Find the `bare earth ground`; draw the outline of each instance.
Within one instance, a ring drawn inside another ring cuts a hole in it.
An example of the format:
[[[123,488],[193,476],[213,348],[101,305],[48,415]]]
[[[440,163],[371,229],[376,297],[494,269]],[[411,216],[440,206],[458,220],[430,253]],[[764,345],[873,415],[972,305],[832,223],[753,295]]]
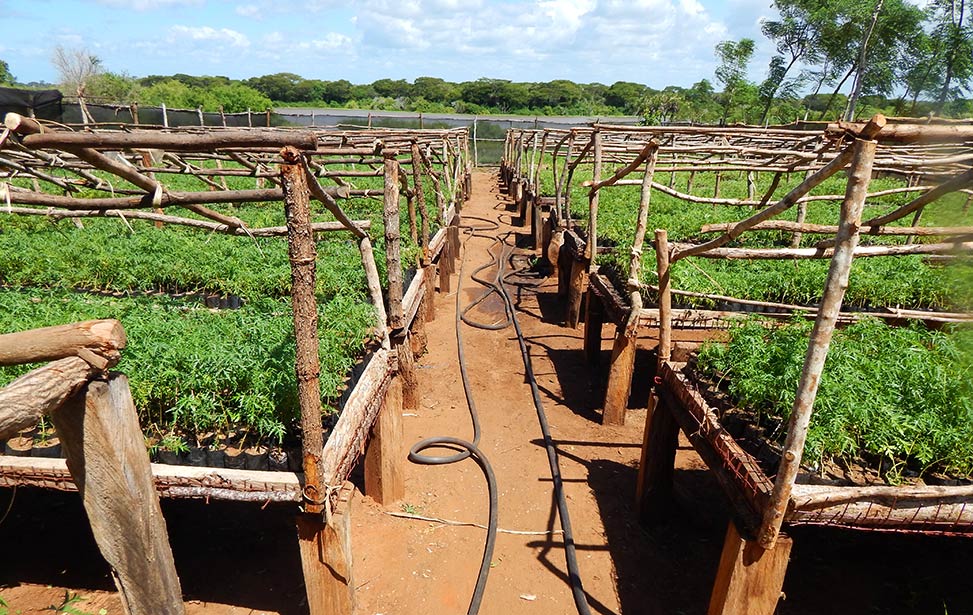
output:
[[[514,280],[517,304],[554,438],[558,444],[584,584],[593,613],[705,613],[728,517],[721,492],[685,441],[677,456],[676,486],[683,512],[663,527],[644,529],[636,524],[632,503],[645,411],[634,409],[623,429],[599,425],[600,377],[588,373],[581,357],[581,332],[559,327],[562,314],[554,282],[531,273]],[[481,446],[497,473],[501,528],[539,532],[533,535],[499,534],[481,614],[573,613],[561,541],[554,506],[547,460],[512,329],[493,332],[464,327],[465,349],[482,425]],[[484,530],[392,517],[387,512],[402,512],[466,522],[486,523],[486,489],[478,466],[469,461],[438,467],[405,464],[406,498],[386,510],[360,494],[353,502],[353,546],[359,615],[466,612],[482,551]],[[794,528],[795,544],[779,613],[973,613],[973,545],[967,540],[869,534],[814,528]],[[291,507],[167,500],[163,506],[190,614],[306,613]],[[95,548],[76,495],[20,489],[8,518],[0,526],[0,594],[14,612],[32,613],[62,602],[66,590],[86,597],[77,607],[89,613],[121,613],[107,567]],[[437,318],[428,324],[429,352],[419,360],[422,398],[419,409],[403,413],[406,444],[434,435],[472,436],[457,366],[454,324],[454,295],[437,295]],[[501,234],[514,229],[493,173],[474,173],[473,196],[462,213],[501,220]],[[480,292],[467,273],[485,260],[489,240],[473,237],[466,242],[466,273],[460,293],[464,304]],[[649,339],[638,357],[633,407],[645,408],[651,360]],[[500,300],[490,299],[476,315],[487,323],[502,318]],[[605,327],[603,364],[607,364],[611,327]],[[0,489],[0,515],[12,493]]]

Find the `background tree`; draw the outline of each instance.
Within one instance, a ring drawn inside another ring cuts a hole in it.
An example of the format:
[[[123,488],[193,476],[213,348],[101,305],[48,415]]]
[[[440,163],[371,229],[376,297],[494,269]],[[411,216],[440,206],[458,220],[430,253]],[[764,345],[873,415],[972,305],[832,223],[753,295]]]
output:
[[[723,108],[720,123],[724,125],[731,108],[739,101],[747,89],[746,70],[754,52],[755,44],[753,40],[748,38],[744,38],[739,41],[723,41],[717,44],[715,50],[716,56],[719,62],[715,72],[717,82],[723,86],[722,99]]]
[[[52,62],[59,76],[59,82],[62,88],[70,92],[75,92],[78,97],[84,97],[87,84],[94,77],[102,73],[102,67],[100,59],[85,49],[79,48],[67,48],[57,45],[54,50],[52,57]]]
[[[11,85],[15,83],[15,78],[10,71],[9,66],[6,61],[0,59],[0,85]]]
[[[933,49],[938,52],[934,57],[940,57],[943,72],[942,83],[935,101],[937,112],[941,112],[947,101],[961,96],[963,91],[968,89],[973,78],[973,33],[965,7],[965,0],[932,0],[929,9],[934,25],[931,38],[934,40]]]
[[[817,44],[817,33],[807,13],[802,7],[783,1],[774,3],[780,15],[780,19],[764,21],[761,27],[761,32],[775,43],[777,54],[771,58],[767,77],[760,87],[760,97],[764,104],[760,123],[766,123],[775,97],[779,94],[793,95],[803,83],[803,78],[788,79],[789,73],[799,61],[812,64],[817,62],[820,54]]]

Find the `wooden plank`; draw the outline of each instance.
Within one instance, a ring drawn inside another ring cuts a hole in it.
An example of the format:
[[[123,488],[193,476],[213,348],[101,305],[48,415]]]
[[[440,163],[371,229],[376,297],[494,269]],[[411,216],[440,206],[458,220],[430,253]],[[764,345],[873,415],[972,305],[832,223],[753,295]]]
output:
[[[402,429],[403,391],[404,383],[401,378],[393,378],[387,390],[383,404],[373,428],[365,458],[365,492],[380,504],[387,506],[405,497],[403,464],[406,459]]]
[[[601,302],[589,300],[586,304],[586,310],[583,345],[583,352],[590,372],[595,379],[599,377],[602,340],[602,334],[604,319]]]
[[[420,396],[419,384],[412,347],[409,334],[394,338],[392,344],[397,354],[398,362],[398,371],[401,381],[401,404],[403,408],[410,410],[418,409]]]
[[[721,427],[715,414],[705,403],[700,394],[687,384],[684,377],[673,369],[671,363],[664,363],[659,374],[663,383],[655,388],[660,398],[665,398],[666,403],[688,440],[713,473],[728,499],[731,506],[731,513],[746,536],[755,536],[760,525],[763,508],[773,485],[762,471],[754,458],[743,450],[727,432]]]
[[[331,489],[341,484],[348,476],[364,449],[367,436],[378,414],[394,370],[394,356],[389,349],[379,348],[371,357],[342,411],[325,447],[322,462],[325,485]]]
[[[707,615],[772,615],[776,612],[793,542],[787,535],[781,535],[773,549],[765,550],[754,541],[749,541],[742,538],[733,522],[730,521],[727,532]]]
[[[353,613],[355,604],[354,591],[353,562],[351,548],[351,523],[350,500],[355,489],[347,483],[341,489],[335,509],[326,524],[320,515],[301,513],[296,518],[298,539],[310,615],[333,615],[341,613]]]
[[[51,415],[67,458],[67,465],[78,488],[95,538],[101,552],[111,567],[126,613],[134,615],[166,614],[181,615],[184,611],[181,590],[168,540],[165,522],[153,484],[150,463],[126,376],[114,373],[107,382],[94,381]]]

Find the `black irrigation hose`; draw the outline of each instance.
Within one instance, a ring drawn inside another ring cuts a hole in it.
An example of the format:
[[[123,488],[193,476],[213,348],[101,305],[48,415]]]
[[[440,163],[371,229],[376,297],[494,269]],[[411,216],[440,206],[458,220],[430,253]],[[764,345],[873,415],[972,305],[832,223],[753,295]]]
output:
[[[506,277],[504,269],[512,250],[505,240],[498,237],[488,250],[493,260],[486,265],[477,269],[477,272],[495,264],[497,268],[497,273],[494,281],[484,280],[473,275],[473,279],[488,287],[484,294],[474,302],[478,303],[491,294],[498,293],[504,302],[508,321],[515,329],[527,380],[530,385],[535,409],[546,449],[558,511],[564,538],[565,554],[571,588],[577,611],[580,615],[591,615],[579,570],[573,533],[566,498],[564,492],[557,451],[550,433],[549,426],[523,333],[519,323],[513,303],[505,286]],[[504,327],[478,323],[466,318],[464,313],[463,321],[472,326],[490,330]],[[498,244],[503,246],[499,254],[494,254],[491,249]]]
[[[471,615],[478,613],[487,581],[496,540],[498,521],[498,499],[495,475],[486,457],[478,448],[481,432],[481,427],[466,367],[461,325],[460,292],[465,262],[464,257],[460,263],[456,295],[456,310],[455,326],[458,358],[465,395],[473,426],[473,438],[471,442],[457,438],[444,436],[433,437],[422,440],[411,447],[408,458],[414,463],[426,465],[442,465],[455,463],[470,457],[479,465],[486,478],[489,498],[489,518],[487,535],[483,555],[474,590],[467,613]],[[428,448],[444,448],[459,449],[455,454],[447,456],[432,456],[422,454]],[[490,230],[477,227],[471,227],[473,234],[478,230]]]
[[[414,463],[436,465],[453,463],[472,457],[482,469],[487,481],[490,502],[488,532],[479,573],[467,615],[475,615],[479,609],[486,583],[496,539],[498,504],[495,476],[488,461],[478,447],[480,436],[480,424],[467,372],[461,334],[461,321],[473,327],[488,330],[501,330],[512,325],[516,332],[527,379],[531,387],[533,401],[546,448],[564,541],[569,580],[577,611],[581,615],[590,615],[590,609],[580,576],[574,539],[558,459],[524,337],[518,321],[513,303],[505,286],[505,266],[511,252],[505,240],[497,237],[488,249],[492,260],[474,270],[470,278],[485,286],[486,290],[464,308],[460,310],[460,292],[465,260],[461,259],[456,301],[456,335],[460,370],[474,431],[473,442],[450,437],[431,437],[418,442],[410,449],[409,458]],[[466,315],[493,294],[498,294],[503,300],[506,318],[503,322],[488,324],[475,321]],[[496,222],[483,218],[469,216],[465,218],[484,222],[487,226],[464,226],[472,238],[479,231],[497,230],[500,226]],[[455,455],[435,457],[421,454],[426,448],[443,447],[460,449]],[[494,281],[478,278],[477,273],[494,266],[498,269]],[[493,250],[496,245],[502,246],[498,255]]]

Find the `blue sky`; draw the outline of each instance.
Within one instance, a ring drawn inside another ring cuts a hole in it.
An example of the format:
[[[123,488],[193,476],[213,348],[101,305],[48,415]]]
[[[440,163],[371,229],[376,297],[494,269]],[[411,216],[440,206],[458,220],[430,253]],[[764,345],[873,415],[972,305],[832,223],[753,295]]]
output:
[[[715,43],[747,36],[759,42],[751,77],[761,79],[772,49],[759,30],[760,19],[775,15],[769,0],[363,0],[346,3],[329,0],[241,0],[31,0],[27,2],[0,1],[4,35],[0,40],[0,55],[21,82],[58,80],[50,59],[53,47],[84,48],[100,58],[106,69],[135,76],[182,73],[243,78],[278,72],[293,72],[309,78],[367,83],[383,77],[412,79],[423,75],[458,81],[487,77],[540,82],[560,78],[583,82],[637,81],[657,88],[670,84],[688,86],[703,78],[713,79]]]

